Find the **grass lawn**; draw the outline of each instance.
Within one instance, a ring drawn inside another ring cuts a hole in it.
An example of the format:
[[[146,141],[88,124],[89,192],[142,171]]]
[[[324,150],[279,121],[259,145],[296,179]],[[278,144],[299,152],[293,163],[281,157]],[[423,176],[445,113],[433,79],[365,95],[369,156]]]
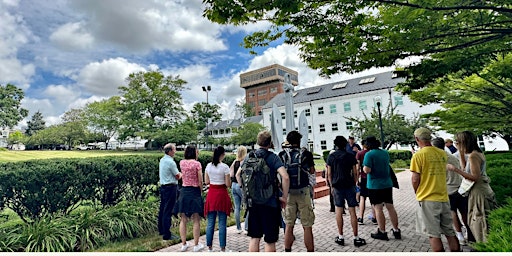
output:
[[[61,158],[82,158],[97,157],[113,155],[126,155],[143,154],[147,154],[162,153],[159,151],[127,151],[97,150],[77,151],[79,150],[28,150],[26,151],[0,151],[0,162],[9,162],[24,161],[38,159]]]

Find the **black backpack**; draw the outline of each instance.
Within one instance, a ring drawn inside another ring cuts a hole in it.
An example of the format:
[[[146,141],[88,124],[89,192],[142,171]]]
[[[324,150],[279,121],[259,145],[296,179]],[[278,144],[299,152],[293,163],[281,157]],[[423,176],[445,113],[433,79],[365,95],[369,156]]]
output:
[[[290,184],[290,189],[298,189],[306,187],[309,185],[309,171],[308,166],[304,166],[305,160],[304,153],[306,149],[291,148],[287,148],[280,154],[283,161],[285,167],[289,176]]]
[[[241,166],[241,171],[242,187],[246,203],[248,207],[252,207],[252,204],[266,204],[270,198],[277,197],[277,177],[276,173],[271,171],[266,162],[266,159],[271,152],[267,152],[264,157],[257,157],[255,153],[251,152]]]

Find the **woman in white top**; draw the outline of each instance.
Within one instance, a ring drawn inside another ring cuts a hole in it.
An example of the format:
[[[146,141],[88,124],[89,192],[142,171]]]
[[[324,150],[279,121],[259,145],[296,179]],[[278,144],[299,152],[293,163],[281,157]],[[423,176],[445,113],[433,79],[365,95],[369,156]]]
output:
[[[212,162],[207,165],[205,171],[205,183],[210,185],[205,204],[204,213],[207,217],[207,224],[206,235],[208,250],[212,252],[213,237],[216,218],[219,217],[219,222],[218,226],[219,230],[219,243],[222,251],[226,251],[226,225],[227,217],[231,211],[231,199],[226,188],[231,187],[230,169],[226,164],[222,162],[225,156],[225,150],[221,145],[220,147],[215,148]]]

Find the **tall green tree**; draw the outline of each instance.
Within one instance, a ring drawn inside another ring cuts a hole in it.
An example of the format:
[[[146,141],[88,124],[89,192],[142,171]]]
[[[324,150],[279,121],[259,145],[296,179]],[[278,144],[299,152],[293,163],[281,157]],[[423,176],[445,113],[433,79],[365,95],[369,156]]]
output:
[[[84,118],[87,122],[87,125],[93,132],[101,134],[103,139],[102,141],[106,143],[107,149],[109,140],[118,132],[121,126],[123,105],[121,104],[121,100],[119,96],[113,96],[113,97],[103,100],[87,104],[84,109]]]
[[[71,148],[78,143],[84,143],[87,139],[87,123],[85,119],[85,111],[82,109],[72,109],[64,112],[62,119],[63,123],[53,126],[53,131],[59,135],[65,143],[67,145]]]
[[[189,118],[184,121],[176,124],[172,127],[167,130],[161,130],[156,133],[154,140],[156,144],[155,146],[161,148],[167,143],[174,143],[177,145],[185,145],[193,143],[197,140],[198,134],[198,130],[196,126],[196,122]]]
[[[23,133],[21,131],[17,130],[17,131],[10,133],[8,139],[7,138],[7,143],[10,145],[21,143],[23,143],[25,139],[25,137]]]
[[[241,100],[237,102],[235,106],[236,110],[240,112],[243,118],[244,117],[250,117],[255,115],[255,114],[251,106],[245,102],[245,98],[242,98]]]
[[[238,145],[245,145],[250,146],[253,148],[257,141],[257,136],[259,132],[264,130],[265,128],[264,126],[258,123],[245,123],[237,129],[231,139],[233,144]]]
[[[426,127],[427,120],[420,117],[419,114],[409,119],[405,119],[403,115],[395,113],[396,108],[392,107],[388,107],[385,112],[381,114],[382,120],[382,124],[385,142],[382,142],[382,147],[388,149],[395,143],[402,144],[407,144],[411,145],[415,142],[413,136],[415,129],[422,127]],[[351,117],[344,117],[354,123],[351,131],[356,137],[364,139],[368,136],[374,136],[380,140],[380,127],[379,116],[377,108],[374,108],[368,117],[363,111],[363,118]]]
[[[3,85],[0,84],[0,127],[6,127],[11,128],[16,125],[24,118],[28,115],[28,110],[21,107],[21,102],[24,97],[24,93],[22,90],[11,84]]]
[[[139,72],[130,74],[127,79],[127,85],[119,87],[122,94],[123,113],[122,128],[119,136],[121,139],[138,136],[149,140],[148,147],[151,147],[151,141],[156,132],[169,126],[174,124],[182,118],[185,112],[183,108],[182,97],[180,92],[185,89],[186,81],[176,76],[166,76],[160,71],[148,71],[146,72]]]
[[[231,0],[202,0],[206,7],[204,13],[209,20],[222,24],[244,25],[262,21],[268,22],[272,25],[267,29],[253,33],[245,37],[243,44],[246,48],[255,48],[268,45],[276,40],[284,40],[285,43],[298,46],[302,60],[314,69],[319,69],[321,74],[328,75],[344,72],[356,72],[375,67],[385,67],[393,65],[399,60],[411,57],[422,57],[419,61],[406,67],[403,74],[409,77],[403,91],[422,87],[440,77],[459,71],[470,74],[501,54],[511,52],[510,42],[512,37],[512,2],[503,0],[477,1],[446,0],[442,1],[420,0],[377,0],[373,1],[349,0],[332,0],[320,1],[300,0],[278,1],[256,0],[249,1]]]
[[[203,130],[206,126],[207,121],[212,122],[220,121],[222,116],[220,112],[220,105],[216,104],[208,104],[204,102],[201,102],[194,104],[192,109],[191,112],[192,116],[192,120],[195,120],[196,126],[198,130]]]
[[[497,59],[475,74],[467,76],[462,73],[458,73],[450,76],[446,79],[438,79],[423,90],[415,91],[410,95],[411,99],[419,102],[423,104],[436,103],[440,103],[443,108],[427,116],[432,120],[430,124],[438,126],[442,129],[451,133],[455,133],[464,130],[471,130],[477,134],[484,134],[497,133],[506,140],[511,146],[512,124],[512,53]]]
[[[27,122],[27,128],[25,132],[26,135],[30,136],[37,132],[46,128],[45,121],[43,120],[43,116],[41,112],[39,111],[37,111],[31,118],[31,120]]]

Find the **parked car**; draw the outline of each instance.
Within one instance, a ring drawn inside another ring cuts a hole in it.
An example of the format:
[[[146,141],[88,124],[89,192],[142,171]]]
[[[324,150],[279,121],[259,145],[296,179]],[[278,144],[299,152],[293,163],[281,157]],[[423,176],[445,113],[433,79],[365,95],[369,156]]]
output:
[[[84,145],[79,145],[74,147],[76,148],[74,149],[81,150],[90,150],[90,148],[88,146]]]

